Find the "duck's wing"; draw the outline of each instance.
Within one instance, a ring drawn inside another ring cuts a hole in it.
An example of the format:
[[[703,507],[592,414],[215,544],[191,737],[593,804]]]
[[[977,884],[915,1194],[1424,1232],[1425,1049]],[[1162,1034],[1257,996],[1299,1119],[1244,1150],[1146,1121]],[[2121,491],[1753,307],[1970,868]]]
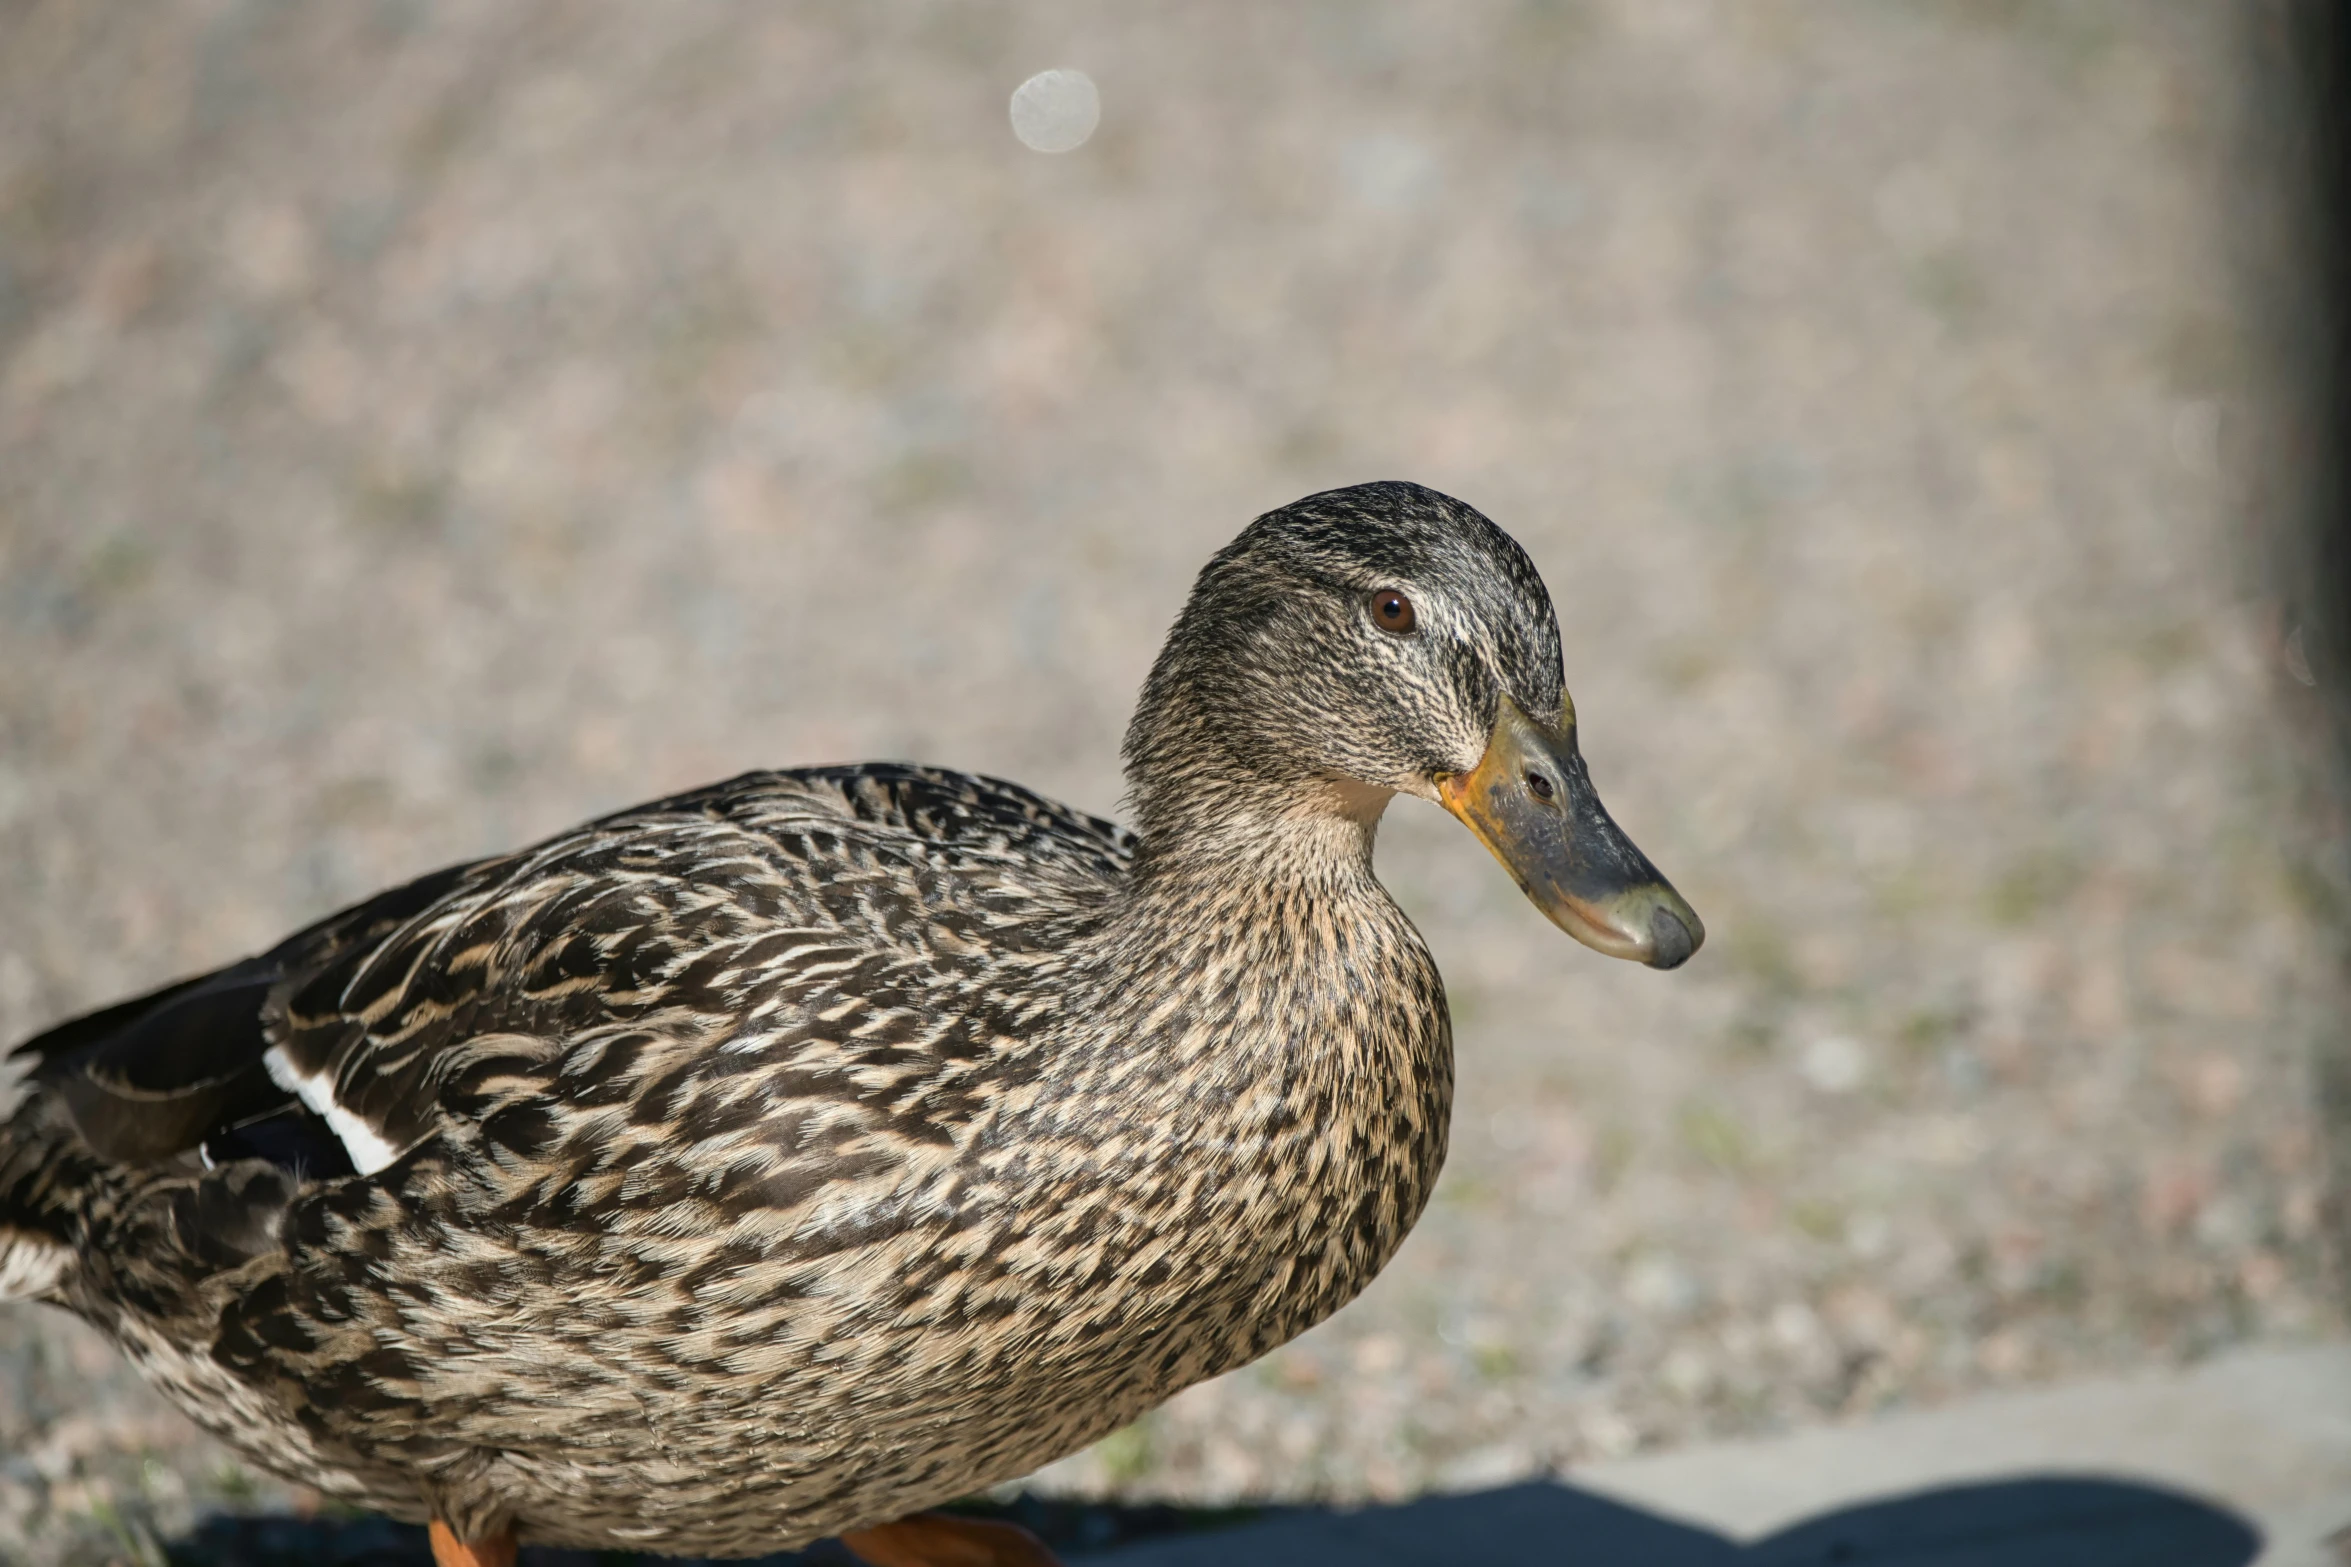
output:
[[[272,1076],[271,997],[317,954],[364,946],[392,935],[423,911],[498,870],[497,860],[435,872],[299,932],[269,952],[57,1025],[0,1056],[0,1300],[53,1295],[77,1269],[77,1258],[93,1224],[119,1220],[131,1188],[178,1176],[183,1190],[164,1199],[170,1249],[198,1271],[239,1263],[271,1243],[277,1212],[303,1186],[355,1174],[355,1164],[327,1118],[312,1112]],[[199,1172],[226,1160],[231,1168],[214,1181]]]
[[[323,955],[358,950],[389,938],[434,906],[492,880],[503,861],[489,860],[446,868],[390,890],[301,931],[266,953],[60,1024],[18,1045],[6,1062],[22,1096],[44,1092],[62,1106],[89,1149],[110,1162],[141,1167],[191,1157],[203,1164],[213,1143],[229,1158],[262,1144],[287,1169],[327,1177],[352,1173],[353,1165],[324,1119],[305,1113],[298,1099],[270,1075],[270,1001],[274,991]],[[0,1103],[0,1119],[16,1106]]]
[[[1123,830],[998,780],[894,764],[755,774],[606,817],[520,854],[447,868],[334,915],[260,956],[53,1028],[13,1053],[91,1151],[115,1165],[195,1167],[262,1158],[302,1183],[377,1172],[455,1124],[508,1150],[542,1142],[565,1109],[589,1110],[619,1093],[678,1101],[688,1084],[646,1081],[657,1057],[677,1071],[725,1055],[742,1067],[808,1046],[813,1025],[848,1088],[907,1050],[957,1048],[934,1034],[964,1025],[968,1012],[924,1003],[966,981],[987,950],[1014,944],[1041,907],[1066,907],[1122,878],[1135,843]]]

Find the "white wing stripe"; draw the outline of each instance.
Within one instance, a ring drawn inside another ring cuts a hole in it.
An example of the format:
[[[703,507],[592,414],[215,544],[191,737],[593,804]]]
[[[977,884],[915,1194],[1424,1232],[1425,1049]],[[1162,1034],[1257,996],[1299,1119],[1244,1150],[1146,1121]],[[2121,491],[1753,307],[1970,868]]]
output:
[[[295,1094],[306,1107],[323,1118],[342,1144],[357,1173],[370,1176],[392,1163],[400,1153],[363,1119],[335,1101],[329,1081],[323,1074],[307,1075],[295,1069],[279,1047],[272,1047],[264,1054],[264,1065],[272,1081],[285,1091]]]
[[[37,1299],[53,1291],[63,1279],[73,1256],[67,1248],[45,1237],[14,1231],[0,1231],[0,1301]]]

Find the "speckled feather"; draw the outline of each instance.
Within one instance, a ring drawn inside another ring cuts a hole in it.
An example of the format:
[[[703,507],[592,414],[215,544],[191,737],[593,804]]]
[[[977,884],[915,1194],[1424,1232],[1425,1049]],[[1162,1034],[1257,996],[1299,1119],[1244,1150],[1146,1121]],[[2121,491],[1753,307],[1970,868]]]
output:
[[[1024,1472],[1109,1432],[1184,1386],[1247,1362],[1337,1309],[1391,1257],[1425,1203],[1443,1159],[1453,1071],[1442,985],[1420,939],[1371,874],[1372,831],[1391,791],[1474,761],[1504,691],[1532,712],[1563,702],[1549,602],[1522,553],[1485,518],[1432,492],[1395,484],[1318,496],[1262,519],[1207,567],[1148,684],[1126,747],[1143,839],[994,779],[893,764],[757,774],[597,821],[519,854],[444,871],[328,919],[256,959],[57,1029],[19,1049],[38,1069],[0,1138],[0,1275],[99,1324],[195,1417],[261,1464],[366,1508],[551,1543],[746,1555],[897,1516]],[[1410,584],[1434,625],[1416,664],[1348,619],[1379,582]]]

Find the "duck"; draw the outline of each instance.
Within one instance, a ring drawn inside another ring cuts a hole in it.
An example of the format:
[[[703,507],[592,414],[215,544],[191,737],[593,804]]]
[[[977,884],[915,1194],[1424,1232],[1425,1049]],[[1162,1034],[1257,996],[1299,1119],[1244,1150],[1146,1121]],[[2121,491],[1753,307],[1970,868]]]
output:
[[[608,815],[514,853],[439,870],[322,919],[257,955],[53,1027],[11,1049],[0,1072],[0,1298],[43,1301],[95,1325],[165,1397],[251,1462],[345,1505],[427,1525],[439,1567],[505,1567],[522,1543],[726,1557],[835,1537],[873,1567],[1042,1567],[1053,1555],[1015,1527],[938,1509],[1087,1446],[1190,1385],[1248,1363],[1337,1311],[1381,1270],[1424,1210],[1445,1157],[1455,1068],[1445,989],[1427,946],[1373,873],[1375,829],[1398,794],[1434,801],[1484,841],[1543,915],[1598,953],[1672,970],[1705,939],[1698,916],[1603,809],[1581,753],[1553,603],[1526,551],[1473,506],[1417,484],[1380,481],[1316,494],[1258,517],[1203,567],[1144,683],[1123,747],[1131,828],[999,779],[898,762],[759,772]]]

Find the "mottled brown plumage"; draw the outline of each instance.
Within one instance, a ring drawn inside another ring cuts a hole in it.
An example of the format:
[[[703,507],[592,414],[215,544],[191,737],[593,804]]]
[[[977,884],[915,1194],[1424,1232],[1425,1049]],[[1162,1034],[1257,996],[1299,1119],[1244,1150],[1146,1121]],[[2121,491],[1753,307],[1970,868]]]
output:
[[[443,871],[330,918],[254,960],[52,1030],[9,1058],[28,1079],[0,1135],[0,1292],[43,1297],[101,1326],[187,1411],[259,1463],[354,1504],[484,1537],[744,1555],[890,1519],[1027,1471],[1111,1431],[1187,1384],[1245,1363],[1337,1309],[1385,1264],[1423,1207],[1444,1156],[1453,1067],[1442,984],[1417,934],[1371,874],[1374,825],[1393,791],[1452,798],[1515,713],[1561,748],[1553,786],[1584,799],[1548,598],[1518,546],[1467,506],[1410,485],[1373,485],[1311,498],[1261,519],[1207,566],[1152,675],[1126,743],[1140,837],[993,779],[894,764],[758,774],[602,819],[518,854]],[[1579,910],[1634,896],[1676,963],[1699,931],[1636,852],[1568,811],[1550,853]],[[1366,596],[1383,587],[1411,595],[1418,623],[1405,635],[1372,624]]]

